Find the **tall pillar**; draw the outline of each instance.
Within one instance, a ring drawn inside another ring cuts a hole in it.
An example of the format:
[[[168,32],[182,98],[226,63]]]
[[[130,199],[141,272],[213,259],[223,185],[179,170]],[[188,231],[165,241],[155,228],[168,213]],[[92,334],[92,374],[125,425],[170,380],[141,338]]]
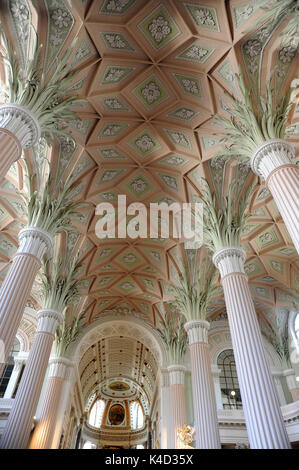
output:
[[[0,339],[3,341],[5,350],[4,354],[6,360],[10,352],[15,337],[22,318],[26,302],[30,294],[37,273],[41,265],[41,260],[45,253],[51,250],[53,245],[53,239],[47,232],[35,227],[29,227],[20,231],[19,236],[19,248],[14,256],[9,270],[2,285],[0,293]],[[0,373],[4,365],[0,364]]]
[[[170,411],[170,399],[169,378],[169,374],[167,370],[161,370],[160,373],[160,414],[161,418],[160,422],[161,440],[161,449],[168,449],[168,442],[170,438],[169,436],[171,432]]]
[[[234,353],[244,412],[251,449],[274,449],[291,448],[286,431],[274,384],[266,358],[261,334],[255,310],[248,283],[248,279],[244,270],[245,252],[241,247],[222,248],[213,255],[213,262],[220,271]]]
[[[62,399],[61,399],[55,427],[52,440],[51,447],[53,449],[58,449],[61,439],[61,435],[63,430],[63,426],[68,407],[71,400],[72,395],[76,380],[74,372],[75,364],[72,362],[69,367],[66,375],[68,379],[64,380],[64,384],[62,392]]]
[[[168,366],[170,385],[171,425],[172,432],[170,434],[168,441],[168,448],[173,449],[177,448],[177,430],[180,426],[181,429],[186,422],[186,413],[185,392],[185,388],[184,381],[186,369],[183,365],[171,365]]]
[[[272,139],[261,145],[255,152],[251,159],[251,165],[253,172],[265,179],[266,184],[273,197],[283,219],[287,229],[299,254],[299,232],[298,228],[299,222],[299,168],[294,164],[295,150],[291,144],[281,139]]]
[[[283,371],[283,375],[286,377],[286,381],[293,400],[294,402],[298,400],[299,400],[299,385],[296,379],[295,371],[292,369],[288,369]]]
[[[4,398],[8,398],[8,399],[12,398],[17,383],[24,363],[24,359],[20,359],[16,357],[14,359],[14,367],[12,371],[7,387],[5,391]]]
[[[52,448],[52,443],[57,422],[59,418],[60,406],[62,399],[62,394],[65,383],[68,377],[68,368],[72,365],[71,361],[66,358],[58,357],[49,360],[50,367],[46,385],[46,389],[43,400],[40,415],[28,448],[35,449],[48,449]]]
[[[12,164],[21,157],[22,150],[30,148],[38,142],[41,133],[39,123],[32,113],[27,108],[14,104],[6,104],[0,106],[0,180],[4,177]]]
[[[213,378],[211,368],[211,362],[208,347],[208,331],[210,326],[209,322],[202,320],[193,320],[188,322],[184,325],[188,335],[190,356],[192,386],[194,417],[194,422],[196,437],[196,447],[199,449],[217,449],[221,448],[218,423],[216,403]]]
[[[22,449],[27,447],[29,438],[33,423],[33,417],[36,410],[42,387],[56,330],[58,326],[63,319],[63,315],[57,311],[49,309],[43,309],[38,312],[38,320],[37,331],[19,387],[3,435],[0,441],[0,448],[5,449]]]

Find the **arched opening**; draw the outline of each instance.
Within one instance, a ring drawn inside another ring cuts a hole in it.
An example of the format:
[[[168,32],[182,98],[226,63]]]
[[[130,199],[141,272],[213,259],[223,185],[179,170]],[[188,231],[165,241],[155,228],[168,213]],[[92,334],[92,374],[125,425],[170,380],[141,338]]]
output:
[[[2,372],[2,374],[0,378],[0,398],[3,398],[10,379],[14,366],[14,357],[19,353],[20,349],[20,342],[17,337],[14,340],[13,345],[11,350],[7,361]]]
[[[97,448],[96,444],[93,443],[89,441],[85,441],[84,446],[83,444],[83,449],[95,449]]]
[[[144,423],[144,415],[143,410],[139,402],[138,401],[134,401],[131,405],[131,425],[132,429],[138,429],[143,427]]]
[[[242,409],[242,403],[238,379],[237,374],[235,361],[234,354],[232,349],[227,349],[220,353],[217,359],[217,366],[221,369],[220,376],[220,380],[221,394],[223,406],[224,409]]]
[[[102,424],[104,412],[106,404],[104,400],[100,399],[96,400],[92,407],[89,415],[89,419],[88,421],[91,426],[98,428],[100,428]]]

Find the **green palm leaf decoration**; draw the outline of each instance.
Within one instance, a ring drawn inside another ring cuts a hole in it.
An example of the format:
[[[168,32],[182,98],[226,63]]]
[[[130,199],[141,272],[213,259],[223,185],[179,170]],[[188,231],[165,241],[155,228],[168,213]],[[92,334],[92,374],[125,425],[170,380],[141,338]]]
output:
[[[78,252],[72,259],[64,260],[66,259],[61,260],[58,252],[56,261],[49,259],[43,262],[42,268],[42,272],[40,276],[41,282],[41,292],[43,300],[43,308],[56,310],[63,313],[68,305],[77,301],[80,295],[79,292],[82,280],[78,279],[78,273],[81,267],[78,262],[79,254]]]
[[[275,89],[271,87],[273,71],[266,83],[266,95],[265,99],[261,96],[255,97],[253,91],[246,86],[241,69],[239,75],[236,75],[242,97],[242,101],[232,97],[227,93],[226,94],[231,104],[229,112],[231,117],[227,118],[217,115],[215,117],[215,122],[226,129],[226,133],[217,133],[216,135],[222,137],[221,142],[225,144],[225,148],[217,157],[237,157],[242,161],[249,161],[256,149],[266,141],[278,138],[283,140],[286,136],[286,127],[289,114],[294,104],[291,99],[294,89],[291,87],[285,95],[280,100],[276,94]]]
[[[88,203],[81,202],[72,202],[72,196],[79,184],[71,185],[72,173],[67,177],[66,181],[62,182],[54,192],[54,179],[50,170],[43,187],[36,189],[37,174],[30,175],[26,162],[24,159],[26,170],[25,180],[27,188],[26,194],[23,192],[19,193],[24,201],[27,208],[28,226],[39,228],[54,236],[63,231],[68,232],[71,228],[72,217],[75,217],[79,210]]]
[[[267,323],[266,327],[263,323],[261,329],[261,330],[264,337],[270,342],[282,361],[283,368],[293,368],[290,360],[289,341],[288,314],[280,312],[276,312],[276,322],[275,327]]]
[[[70,57],[73,52],[77,39],[75,39],[71,45],[61,58],[56,60],[55,68],[48,79],[40,68],[42,44],[38,46],[38,37],[32,26],[33,55],[32,59],[28,59],[24,68],[22,68],[12,44],[8,41],[2,28],[0,26],[0,31],[6,51],[6,56],[1,56],[6,68],[7,76],[7,103],[16,104],[27,108],[37,119],[41,128],[41,135],[48,140],[53,139],[60,135],[64,135],[64,128],[67,120],[77,118],[76,114],[70,110],[70,107],[83,101],[76,96],[67,96],[67,91],[71,83],[79,71],[72,72],[69,62]]]
[[[203,205],[203,227],[204,243],[208,250],[214,253],[222,248],[231,247],[239,247],[241,244],[241,238],[242,232],[250,216],[246,211],[252,196],[255,185],[253,184],[245,191],[244,186],[239,185],[236,178],[229,185],[227,196],[222,193],[218,198],[215,193],[212,194],[208,181],[203,178],[202,193],[200,200]]]
[[[187,344],[187,334],[184,328],[182,316],[176,313],[171,312],[167,312],[165,316],[164,323],[160,323],[160,329],[158,330],[166,344],[168,349],[168,357],[170,365],[183,365]]]
[[[82,327],[83,317],[85,311],[81,310],[78,315],[76,311],[71,311],[71,319],[69,323],[65,317],[61,325],[57,328],[56,332],[54,345],[55,351],[55,357],[64,357],[69,347],[77,338]],[[75,308],[71,310],[76,310]]]
[[[177,310],[185,317],[186,321],[199,320],[206,320],[208,308],[210,304],[213,294],[216,288],[215,282],[216,280],[217,272],[209,256],[206,256],[204,259],[197,261],[197,250],[187,250],[187,261],[183,266],[182,271],[179,277],[177,285],[172,285],[172,294],[174,297],[174,304]]]
[[[255,28],[265,23],[270,23],[273,25],[283,18],[291,15],[287,28],[281,33],[285,36],[291,37],[298,36],[299,32],[299,7],[298,0],[276,0],[269,3],[268,5],[260,7],[264,12],[264,13],[254,26]]]

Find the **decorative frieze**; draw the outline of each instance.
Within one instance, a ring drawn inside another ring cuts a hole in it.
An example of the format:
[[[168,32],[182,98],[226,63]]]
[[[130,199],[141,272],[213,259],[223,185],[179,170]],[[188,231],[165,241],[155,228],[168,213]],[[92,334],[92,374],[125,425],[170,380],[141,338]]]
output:
[[[49,309],[43,309],[38,312],[37,318],[38,316],[37,333],[48,333],[53,335],[54,337],[57,328],[59,325],[63,320],[63,314],[55,310]]]
[[[17,138],[21,145],[23,149],[28,149],[34,146],[38,141],[41,135],[41,130],[38,121],[34,115],[26,108],[22,106],[14,104],[9,104],[5,105],[0,105],[0,128],[4,128],[9,131]],[[16,159],[20,157],[16,157]]]
[[[204,343],[208,343],[208,332],[210,327],[210,323],[206,321],[202,320],[194,320],[187,322],[184,326],[188,335],[189,345],[196,343],[202,342]]]
[[[67,380],[69,377],[70,373],[70,369],[74,366],[73,362],[68,359],[64,357],[54,357],[49,360],[49,372],[48,377],[55,377],[59,378],[63,380]]]
[[[245,273],[244,268],[244,264],[246,257],[246,252],[240,247],[228,247],[217,251],[213,256],[213,261],[215,265],[219,270],[222,278],[223,276],[233,273]]]
[[[168,369],[170,377],[170,385],[183,385],[184,383],[185,374],[186,370],[186,367],[182,365],[171,365],[167,367],[169,368]]]
[[[280,139],[272,139],[263,143],[254,153],[251,158],[251,167],[253,172],[259,176],[265,179],[269,176],[271,172],[283,165],[288,165],[294,163],[295,154],[295,150],[293,146],[289,143],[284,140]]]

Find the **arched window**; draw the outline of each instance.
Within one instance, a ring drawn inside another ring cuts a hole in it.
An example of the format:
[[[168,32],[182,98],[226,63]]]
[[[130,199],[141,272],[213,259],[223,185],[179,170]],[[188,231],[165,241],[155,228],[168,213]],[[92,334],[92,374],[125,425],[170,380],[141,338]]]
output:
[[[15,337],[13,345],[6,363],[3,370],[2,374],[0,377],[0,399],[4,396],[12,371],[14,367],[14,357],[20,350],[20,344],[19,340]]]
[[[143,427],[144,420],[144,416],[142,408],[139,402],[136,401],[131,404],[131,414],[130,412],[131,418],[131,425],[132,429],[138,429]]]
[[[89,419],[89,424],[95,427],[100,428],[102,424],[103,416],[106,404],[104,400],[96,400],[96,401],[92,407],[90,412]]]
[[[93,443],[89,441],[85,441],[84,446],[83,444],[83,449],[95,449],[97,448],[96,444]]]
[[[299,356],[299,312],[297,311],[291,311],[289,315],[289,328],[291,335],[292,340],[290,346],[291,362],[296,363],[298,362]]]
[[[220,378],[220,384],[222,397],[223,407],[225,409],[242,409],[242,404],[238,380],[237,376],[235,360],[234,355],[232,349],[228,349],[219,354],[217,361],[217,366],[221,369]]]

